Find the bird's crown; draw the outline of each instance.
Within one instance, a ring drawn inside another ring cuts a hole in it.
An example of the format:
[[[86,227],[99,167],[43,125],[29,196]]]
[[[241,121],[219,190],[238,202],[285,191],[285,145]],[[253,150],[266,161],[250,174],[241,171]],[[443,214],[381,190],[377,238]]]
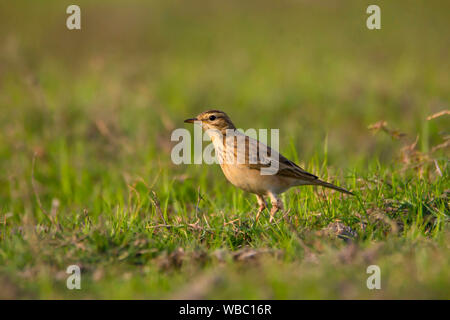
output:
[[[207,129],[215,129],[220,131],[224,131],[228,129],[236,129],[233,123],[226,113],[222,111],[218,110],[209,110],[201,113],[195,118],[189,119],[184,122],[188,122],[201,121],[203,126]]]

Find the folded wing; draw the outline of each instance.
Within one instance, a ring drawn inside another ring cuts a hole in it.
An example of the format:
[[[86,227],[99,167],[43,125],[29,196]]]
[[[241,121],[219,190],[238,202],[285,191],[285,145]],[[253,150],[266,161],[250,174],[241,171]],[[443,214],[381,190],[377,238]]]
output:
[[[236,130],[236,139],[234,143],[229,138],[227,145],[231,147],[230,142],[234,144],[234,156],[237,161],[241,159],[241,163],[244,162],[252,169],[261,171],[264,168],[277,168],[279,169],[274,171],[274,174],[281,176],[308,181],[313,181],[318,179],[318,177],[310,173],[309,173],[299,166],[268,146]],[[241,143],[245,140],[245,143]]]

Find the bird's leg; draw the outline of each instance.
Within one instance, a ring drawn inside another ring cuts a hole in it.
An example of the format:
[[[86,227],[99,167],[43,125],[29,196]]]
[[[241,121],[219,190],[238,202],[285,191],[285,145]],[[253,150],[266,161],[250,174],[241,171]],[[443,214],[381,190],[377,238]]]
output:
[[[258,195],[256,195],[259,206],[258,211],[256,217],[256,221],[258,221],[260,215],[263,210],[267,208],[267,204],[263,196],[256,194]]]
[[[279,210],[283,210],[283,204],[280,198],[276,194],[269,192],[269,194],[268,194],[271,200],[272,207],[270,213],[270,217],[269,224],[273,220],[275,213],[279,211]]]

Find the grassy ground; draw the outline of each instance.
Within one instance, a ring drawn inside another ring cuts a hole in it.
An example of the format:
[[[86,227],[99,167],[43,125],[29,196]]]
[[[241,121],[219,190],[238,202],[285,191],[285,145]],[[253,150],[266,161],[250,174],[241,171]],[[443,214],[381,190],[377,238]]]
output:
[[[428,116],[449,108],[449,43],[445,33],[449,28],[449,5],[440,1],[377,1],[382,11],[382,30],[369,31],[365,26],[366,1],[276,1],[226,1],[162,2],[78,1],[82,11],[82,31],[68,31],[65,27],[67,1],[3,1],[0,5],[0,298],[273,298],[277,299],[346,298],[450,298],[448,127],[450,123],[448,115],[427,120]],[[255,198],[228,185],[218,166],[198,165],[175,166],[170,159],[172,129],[184,127],[182,120],[212,107],[225,110],[240,128],[280,128],[282,153],[323,178],[354,190],[356,197],[347,197],[329,190],[309,187],[293,189],[282,196],[287,210],[270,224],[267,212],[255,223]],[[67,290],[65,268],[74,263],[82,268],[81,290]],[[369,290],[366,285],[368,265],[378,265],[381,270],[381,290]]]

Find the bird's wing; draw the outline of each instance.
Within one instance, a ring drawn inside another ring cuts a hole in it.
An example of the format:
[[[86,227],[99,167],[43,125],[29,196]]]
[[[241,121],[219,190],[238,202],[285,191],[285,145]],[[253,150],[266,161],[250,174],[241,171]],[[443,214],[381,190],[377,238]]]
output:
[[[318,177],[306,171],[302,168],[293,162],[289,160],[280,154],[279,155],[279,161],[280,165],[278,173],[278,175],[300,179],[309,181],[318,179]]]
[[[242,158],[245,153],[245,163],[252,169],[261,171],[264,168],[278,168],[278,170],[274,172],[275,175],[310,181],[317,180],[318,177],[306,171],[293,162],[289,160],[279,153],[263,143],[244,134],[237,131],[236,136],[243,138],[245,137],[245,144],[234,143],[234,156],[239,160],[239,154]],[[243,148],[245,145],[245,152]]]

